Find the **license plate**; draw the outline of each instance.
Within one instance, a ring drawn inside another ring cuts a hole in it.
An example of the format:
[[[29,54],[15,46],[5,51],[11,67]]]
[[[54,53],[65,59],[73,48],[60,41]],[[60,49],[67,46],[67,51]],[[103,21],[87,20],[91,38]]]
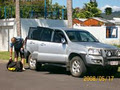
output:
[[[110,65],[118,65],[118,61],[110,61]]]

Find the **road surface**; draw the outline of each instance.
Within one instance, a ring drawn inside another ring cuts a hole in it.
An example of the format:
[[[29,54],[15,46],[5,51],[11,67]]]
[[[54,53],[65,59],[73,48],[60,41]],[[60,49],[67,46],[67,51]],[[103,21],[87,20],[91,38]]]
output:
[[[44,66],[41,71],[35,71],[29,70],[26,66],[26,71],[22,72],[11,72],[6,69],[6,62],[0,62],[0,90],[120,90],[120,81],[119,77],[115,77],[113,80],[109,81],[110,80],[102,81],[98,81],[100,80],[94,81],[85,81],[84,82],[85,78],[77,78],[73,77],[65,71],[65,68],[50,66]]]

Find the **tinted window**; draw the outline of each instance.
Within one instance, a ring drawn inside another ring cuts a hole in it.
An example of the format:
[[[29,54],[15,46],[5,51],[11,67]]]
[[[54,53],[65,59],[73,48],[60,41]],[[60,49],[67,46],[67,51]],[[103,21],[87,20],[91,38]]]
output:
[[[88,32],[84,31],[66,31],[67,34],[69,38],[72,42],[98,42],[98,41],[93,35]]]
[[[42,31],[42,29],[39,29],[36,27],[32,28],[31,27],[29,33],[28,37],[29,39],[40,40],[40,36]]]
[[[53,40],[53,42],[61,43],[61,38],[65,38],[64,33],[62,31],[58,30],[57,29],[54,33]]]
[[[53,30],[52,29],[44,28],[42,33],[41,40],[42,41],[51,41],[52,32]]]
[[[31,36],[34,30],[38,30],[37,29],[36,27],[30,27],[29,29],[28,38],[31,39]]]

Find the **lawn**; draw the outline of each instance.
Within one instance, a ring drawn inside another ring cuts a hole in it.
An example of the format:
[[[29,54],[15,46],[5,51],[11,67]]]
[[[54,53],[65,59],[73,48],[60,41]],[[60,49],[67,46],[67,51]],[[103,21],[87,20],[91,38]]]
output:
[[[10,56],[8,51],[5,51],[1,52],[0,50],[0,60],[9,60]],[[13,58],[14,60],[14,51],[12,56]],[[20,61],[20,58],[19,59]]]
[[[9,53],[10,52],[0,52],[0,60],[9,60],[9,55],[10,57]]]

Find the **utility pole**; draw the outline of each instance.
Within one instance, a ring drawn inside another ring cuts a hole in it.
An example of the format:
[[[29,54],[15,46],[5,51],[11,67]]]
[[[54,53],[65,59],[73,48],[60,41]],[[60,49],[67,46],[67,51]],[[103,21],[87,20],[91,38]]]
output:
[[[72,24],[72,0],[67,0],[67,12],[68,24],[68,28],[72,28],[73,27]]]
[[[21,37],[21,27],[20,14],[20,4],[19,0],[16,0],[16,19],[17,31],[17,36]]]

